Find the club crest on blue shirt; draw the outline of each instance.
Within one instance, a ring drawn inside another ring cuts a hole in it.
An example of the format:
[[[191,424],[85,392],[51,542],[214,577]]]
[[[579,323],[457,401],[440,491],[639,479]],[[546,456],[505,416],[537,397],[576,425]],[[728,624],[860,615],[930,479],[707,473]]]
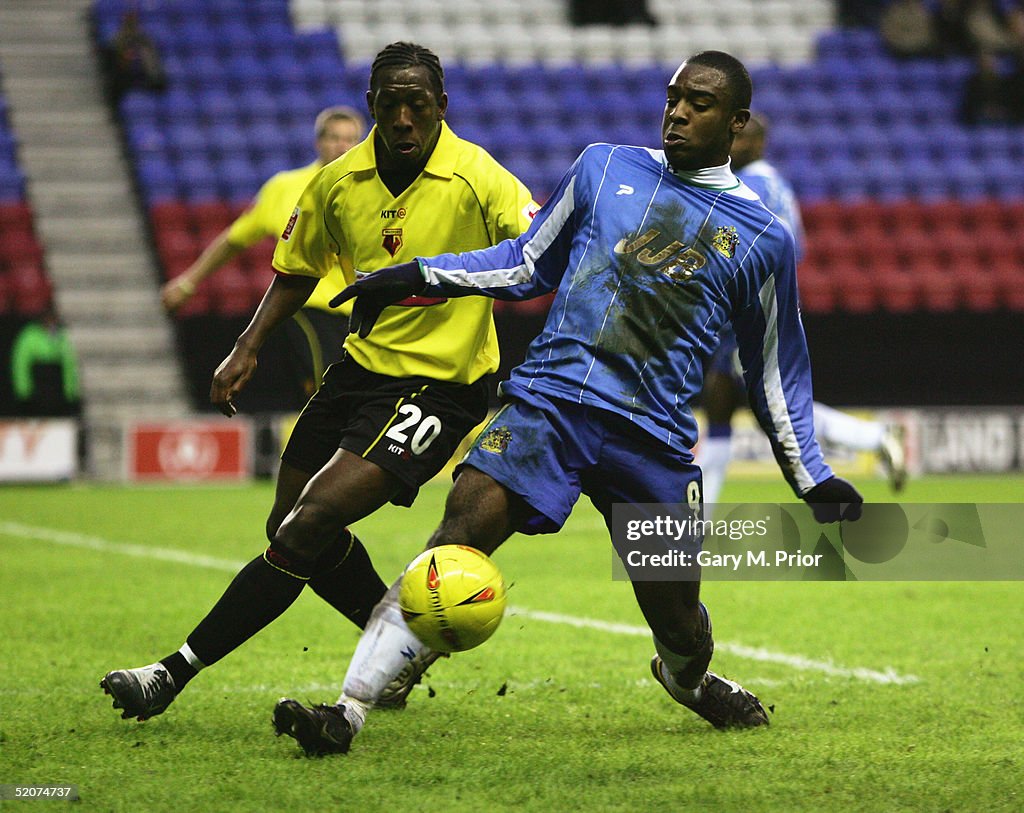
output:
[[[489,429],[483,436],[480,441],[479,446],[482,450],[495,454],[501,454],[507,449],[512,437],[511,431],[506,425]]]
[[[732,259],[735,255],[739,240],[736,227],[732,226],[719,226],[715,232],[711,241],[713,247],[721,254],[728,259]]]

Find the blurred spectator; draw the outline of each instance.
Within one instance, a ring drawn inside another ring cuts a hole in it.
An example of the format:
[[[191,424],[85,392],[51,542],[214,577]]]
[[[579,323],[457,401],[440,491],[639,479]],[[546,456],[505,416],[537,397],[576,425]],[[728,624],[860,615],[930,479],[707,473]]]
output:
[[[167,87],[166,74],[156,45],[142,27],[137,9],[130,7],[124,13],[120,26],[109,42],[102,46],[102,57],[111,99],[115,102],[130,89],[161,91]]]
[[[877,28],[880,23],[883,13],[888,3],[887,0],[837,0],[837,20],[839,25],[845,27],[854,27]]]
[[[975,70],[966,82],[962,104],[962,117],[967,124],[1024,124],[1024,3],[1019,0],[963,0],[964,15],[962,21],[968,42],[969,51],[975,58]]]
[[[576,26],[595,24],[623,25],[634,24],[657,25],[657,20],[648,10],[646,0],[569,0],[569,14],[571,23]]]
[[[974,53],[1020,54],[1024,39],[1014,34],[1015,27],[1021,32],[1024,25],[1019,18],[1024,9],[1018,0],[962,0],[963,16],[962,21]]]
[[[976,55],[982,53],[1014,54],[1024,52],[1024,2],[1020,0],[888,0],[876,21],[881,37],[891,52],[900,57],[923,57],[962,54]]]
[[[39,318],[26,324],[15,338],[11,353],[12,388],[17,402],[19,414],[27,416],[61,416],[78,414],[81,408],[77,361],[69,336],[52,304]]]
[[[200,284],[248,248],[266,238],[278,238],[284,230],[302,192],[322,167],[338,158],[362,140],[365,134],[365,120],[355,109],[344,106],[324,108],[317,116],[313,127],[317,159],[307,166],[277,173],[263,184],[249,208],[212,240],[195,261],[181,274],[167,282],[161,289],[161,301],[167,311],[173,313],[191,299]],[[351,306],[331,309],[329,301],[346,286],[339,267],[320,282],[300,311],[287,321],[285,331],[292,354],[290,366],[301,389],[297,406],[304,404],[317,388],[327,365],[341,358]]]
[[[966,83],[962,108],[963,120],[969,124],[1024,124],[1024,69],[1019,61],[1007,72],[1001,71],[999,59],[991,53],[982,52],[977,57],[975,70]]]
[[[882,40],[890,52],[899,57],[937,56],[943,52],[938,17],[924,0],[893,0],[885,9],[879,22],[879,30]]]

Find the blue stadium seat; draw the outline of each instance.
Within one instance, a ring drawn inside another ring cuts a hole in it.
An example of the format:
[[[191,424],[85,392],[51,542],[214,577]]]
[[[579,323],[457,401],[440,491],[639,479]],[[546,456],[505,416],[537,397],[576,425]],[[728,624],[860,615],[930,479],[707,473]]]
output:
[[[17,167],[0,162],[0,202],[11,202],[24,200],[26,192],[26,180],[23,172]]]
[[[263,91],[255,88],[251,88],[240,91],[236,97],[239,113],[239,125],[247,126],[270,121],[276,121],[277,113],[277,107],[276,100]]]
[[[193,124],[185,123],[168,125],[165,130],[165,135],[169,153],[181,161],[189,158],[205,156],[209,145],[206,135],[203,129]]]
[[[237,53],[222,61],[222,69],[226,78],[240,87],[251,87],[255,85],[269,85],[267,67],[261,59],[252,53]]]
[[[160,201],[174,200],[179,197],[179,187],[177,173],[166,159],[157,160],[150,158],[144,162],[137,165],[139,183],[148,206]]]
[[[198,103],[194,93],[184,89],[172,88],[157,96],[159,107],[159,118],[165,122],[194,122],[198,116]]]
[[[160,104],[155,94],[139,90],[131,90],[124,94],[119,103],[119,113],[126,121],[147,120],[155,120],[160,110]]]
[[[319,103],[317,98],[303,87],[293,89],[293,90],[280,96],[277,103],[279,120],[285,123],[303,123],[312,122],[319,110]]]
[[[298,53],[307,64],[322,56],[327,56],[340,62],[339,44],[337,34],[331,29],[319,29],[298,32],[295,36],[295,42]],[[261,34],[266,32],[261,30]]]
[[[208,128],[205,135],[209,152],[213,154],[222,161],[226,159],[240,156],[248,156],[249,148],[249,139],[243,130],[235,124],[230,125],[222,125]],[[248,161],[247,157],[243,160]]]
[[[126,140],[133,151],[140,156],[145,156],[150,154],[163,156],[167,154],[169,146],[165,128],[147,120],[141,120],[126,127]]]

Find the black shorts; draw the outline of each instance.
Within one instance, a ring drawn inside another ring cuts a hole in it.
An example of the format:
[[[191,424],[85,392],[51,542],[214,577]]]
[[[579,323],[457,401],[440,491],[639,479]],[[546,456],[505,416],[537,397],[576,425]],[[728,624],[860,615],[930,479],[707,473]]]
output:
[[[348,357],[328,367],[321,386],[300,414],[282,456],[284,463],[312,474],[320,470],[340,448],[367,459],[397,477],[407,487],[391,501],[402,506],[411,505],[421,485],[437,474],[453,455],[463,438],[486,417],[489,391],[485,378],[468,385],[420,377],[396,378],[370,372]]]

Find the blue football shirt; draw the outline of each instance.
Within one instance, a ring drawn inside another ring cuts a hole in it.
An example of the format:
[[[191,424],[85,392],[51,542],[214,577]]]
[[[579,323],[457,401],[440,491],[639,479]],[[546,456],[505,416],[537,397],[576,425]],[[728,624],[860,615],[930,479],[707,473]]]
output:
[[[617,412],[673,448],[689,451],[697,441],[697,425],[689,405],[702,388],[702,360],[716,344],[720,327],[730,321],[735,327],[751,403],[786,478],[799,496],[831,475],[814,435],[809,359],[798,306],[792,234],[726,166],[689,173],[674,173],[660,150],[597,143],[584,150],[522,236],[482,250],[420,259],[429,296],[485,295],[508,300],[526,299],[558,289],[544,327],[502,389],[509,396],[527,390]]]

